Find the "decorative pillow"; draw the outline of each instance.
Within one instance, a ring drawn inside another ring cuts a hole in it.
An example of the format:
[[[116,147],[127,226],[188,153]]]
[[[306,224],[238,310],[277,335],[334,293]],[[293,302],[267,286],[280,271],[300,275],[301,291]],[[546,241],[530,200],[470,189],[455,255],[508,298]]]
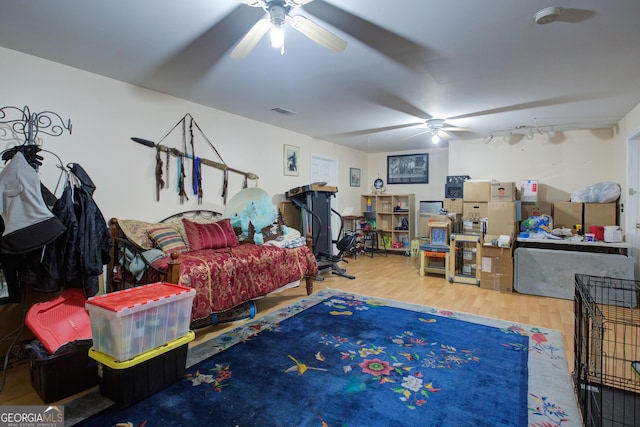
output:
[[[178,230],[171,226],[165,226],[149,229],[148,232],[149,236],[164,253],[168,255],[175,252],[181,253],[187,251],[187,247]]]
[[[190,250],[211,249],[217,249],[227,247],[234,247],[240,245],[228,218],[212,223],[204,224],[191,221],[183,218],[183,222]]]
[[[150,223],[138,220],[118,219],[118,224],[120,228],[129,241],[130,241],[141,249],[147,250],[155,247],[154,243],[150,238],[148,234],[148,230],[159,226],[163,226],[163,224],[154,223]]]

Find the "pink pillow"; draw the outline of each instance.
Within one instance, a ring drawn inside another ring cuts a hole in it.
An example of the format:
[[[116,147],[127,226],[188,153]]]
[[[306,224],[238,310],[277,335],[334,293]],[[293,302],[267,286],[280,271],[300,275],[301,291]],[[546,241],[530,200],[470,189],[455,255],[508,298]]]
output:
[[[240,245],[228,218],[212,223],[198,223],[182,218],[190,250],[211,249],[217,249],[227,247],[234,247]]]

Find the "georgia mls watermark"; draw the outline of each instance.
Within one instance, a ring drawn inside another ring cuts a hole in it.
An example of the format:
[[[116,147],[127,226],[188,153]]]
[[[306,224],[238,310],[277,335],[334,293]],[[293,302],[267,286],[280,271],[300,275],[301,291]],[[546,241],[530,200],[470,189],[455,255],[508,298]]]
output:
[[[64,427],[64,406],[49,406],[43,405],[41,406],[0,406],[0,427]]]

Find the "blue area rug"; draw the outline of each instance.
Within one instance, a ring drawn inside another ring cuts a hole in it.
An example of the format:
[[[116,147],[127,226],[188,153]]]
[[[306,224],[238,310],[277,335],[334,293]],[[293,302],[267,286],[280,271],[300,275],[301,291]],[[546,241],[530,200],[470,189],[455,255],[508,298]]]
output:
[[[316,426],[323,427],[358,426],[577,426],[581,424],[559,332],[460,313],[376,298],[327,290],[308,297],[295,304],[248,323],[232,331],[189,350],[191,354],[203,355],[203,360],[188,368],[183,379],[160,392],[124,410],[108,409],[80,424],[88,426],[108,426],[126,422],[145,426]]]

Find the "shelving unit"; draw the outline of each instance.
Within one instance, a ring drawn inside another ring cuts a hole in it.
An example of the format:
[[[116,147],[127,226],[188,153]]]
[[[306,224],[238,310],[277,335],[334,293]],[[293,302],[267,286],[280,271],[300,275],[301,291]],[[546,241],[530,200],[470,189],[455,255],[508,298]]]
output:
[[[415,194],[400,194],[396,195],[378,194],[366,194],[361,196],[361,209],[365,216],[371,216],[375,218],[372,222],[372,227],[376,229],[380,238],[386,239],[386,247],[387,251],[395,251],[408,252],[410,249],[410,241],[416,236],[415,219]],[[407,225],[407,229],[399,229],[404,221]],[[374,212],[368,215],[367,212]],[[380,245],[382,248],[382,241]]]
[[[450,251],[448,281],[452,282],[470,284],[479,286],[481,274],[481,252],[483,241],[481,235],[452,234],[450,237]]]

